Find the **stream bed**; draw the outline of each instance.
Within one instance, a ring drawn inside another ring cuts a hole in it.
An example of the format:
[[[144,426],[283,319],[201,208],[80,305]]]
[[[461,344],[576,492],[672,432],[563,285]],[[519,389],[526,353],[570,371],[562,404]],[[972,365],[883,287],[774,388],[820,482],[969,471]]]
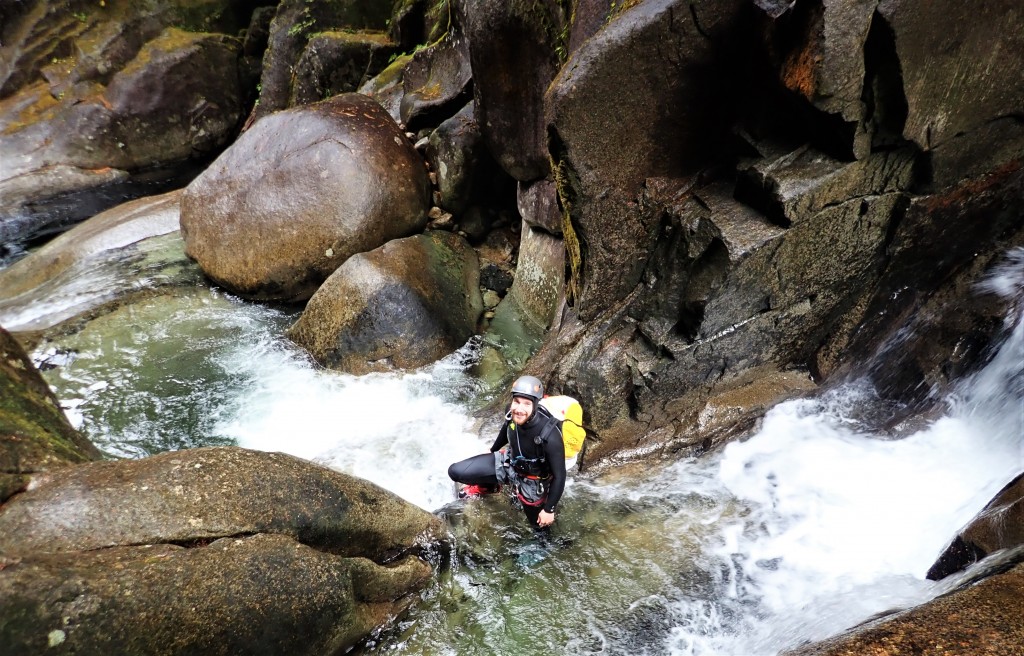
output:
[[[572,476],[552,535],[538,538],[502,495],[458,501],[446,473],[448,463],[487,450],[494,432],[471,418],[484,389],[468,374],[479,349],[472,343],[435,365],[411,372],[357,377],[321,369],[282,335],[298,311],[249,303],[213,289],[193,276],[191,283],[148,295],[39,343],[33,355],[73,423],[111,456],[139,457],[163,451],[222,444],[290,453],[372,481],[449,520],[457,548],[439,559],[439,575],[408,613],[355,651],[362,654],[628,654],[767,655],[837,633],[878,613],[919,603],[947,590],[953,581],[929,582],[923,576],[949,540],[1024,464],[1024,325],[1018,316],[1007,319],[1006,340],[991,362],[944,400],[945,411],[902,439],[877,432],[860,418],[878,400],[869,386],[857,380],[818,397],[791,401],[772,408],[752,437],[697,460],[625,466],[596,476]],[[998,272],[984,292],[1024,297],[1024,265]],[[103,269],[103,280],[75,282],[95,292],[97,285],[127,284]],[[55,311],[40,298],[39,313]]]

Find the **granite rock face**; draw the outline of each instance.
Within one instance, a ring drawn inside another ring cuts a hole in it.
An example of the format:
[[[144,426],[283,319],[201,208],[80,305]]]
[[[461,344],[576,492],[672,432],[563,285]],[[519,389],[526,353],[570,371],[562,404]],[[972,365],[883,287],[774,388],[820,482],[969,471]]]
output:
[[[32,474],[30,484],[0,507],[0,628],[6,646],[24,654],[51,647],[58,653],[102,654],[125,650],[161,654],[191,652],[230,654],[243,652],[319,654],[343,651],[401,611],[429,579],[433,569],[417,555],[444,537],[441,520],[374,485],[291,456],[226,447],[169,452],[143,459],[86,464],[59,471]]]

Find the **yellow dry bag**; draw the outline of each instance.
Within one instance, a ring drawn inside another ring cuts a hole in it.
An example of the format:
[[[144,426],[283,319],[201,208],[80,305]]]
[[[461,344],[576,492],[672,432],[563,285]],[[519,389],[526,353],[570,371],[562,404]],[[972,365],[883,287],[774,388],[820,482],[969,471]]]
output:
[[[565,453],[567,468],[575,464],[576,458],[582,447],[587,433],[583,427],[583,412],[581,404],[574,398],[564,395],[543,397],[539,402],[553,417],[561,423],[561,430]]]

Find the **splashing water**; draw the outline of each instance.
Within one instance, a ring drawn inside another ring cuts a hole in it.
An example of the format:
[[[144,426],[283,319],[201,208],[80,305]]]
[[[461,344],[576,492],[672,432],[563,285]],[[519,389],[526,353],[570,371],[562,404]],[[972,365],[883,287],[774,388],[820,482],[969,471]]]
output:
[[[35,358],[57,364],[45,374],[90,438],[115,454],[137,456],[162,450],[223,443],[288,452],[373,481],[449,519],[458,549],[411,612],[357,651],[376,654],[515,654],[523,652],[722,655],[769,654],[834,634],[881,611],[922,602],[946,589],[922,577],[948,541],[1010,478],[1024,469],[1024,325],[1017,313],[1008,321],[1006,341],[985,368],[958,386],[943,417],[898,442],[874,434],[856,419],[858,408],[877,401],[870,387],[857,382],[818,398],[782,403],[767,414],[758,433],[711,456],[666,467],[626,466],[594,480],[570,480],[552,540],[538,542],[517,511],[498,496],[458,502],[445,473],[448,463],[485,450],[494,436],[480,434],[466,407],[482,390],[464,371],[475,353],[472,345],[437,365],[410,373],[355,377],[320,369],[280,335],[295,315],[201,291],[134,304],[88,324],[80,333],[46,346]],[[1020,251],[986,283],[985,292],[1024,299],[1024,251]]]

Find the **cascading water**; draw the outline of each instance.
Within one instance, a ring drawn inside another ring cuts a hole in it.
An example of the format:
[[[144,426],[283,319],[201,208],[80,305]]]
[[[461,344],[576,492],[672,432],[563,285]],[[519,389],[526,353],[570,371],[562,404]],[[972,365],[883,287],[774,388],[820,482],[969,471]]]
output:
[[[1024,324],[1018,315],[1008,322],[1007,339],[988,365],[958,387],[942,417],[899,441],[876,434],[856,419],[859,407],[877,402],[866,383],[853,383],[819,398],[785,402],[768,413],[756,435],[708,457],[661,467],[626,466],[593,480],[570,480],[552,539],[538,542],[515,509],[498,496],[457,502],[445,473],[448,463],[488,448],[492,434],[478,435],[466,408],[481,389],[463,370],[474,355],[472,345],[433,367],[402,375],[348,376],[318,369],[280,334],[295,314],[248,304],[202,288],[126,306],[42,348],[34,355],[72,416],[99,445],[117,455],[137,456],[168,449],[223,443],[292,453],[371,480],[450,520],[458,547],[418,606],[358,651],[376,654],[517,654],[521,652],[675,654],[770,654],[836,633],[879,612],[924,601],[949,587],[922,578],[947,541],[1007,480],[1024,469]],[[1024,251],[989,281],[986,291],[1024,298]]]

